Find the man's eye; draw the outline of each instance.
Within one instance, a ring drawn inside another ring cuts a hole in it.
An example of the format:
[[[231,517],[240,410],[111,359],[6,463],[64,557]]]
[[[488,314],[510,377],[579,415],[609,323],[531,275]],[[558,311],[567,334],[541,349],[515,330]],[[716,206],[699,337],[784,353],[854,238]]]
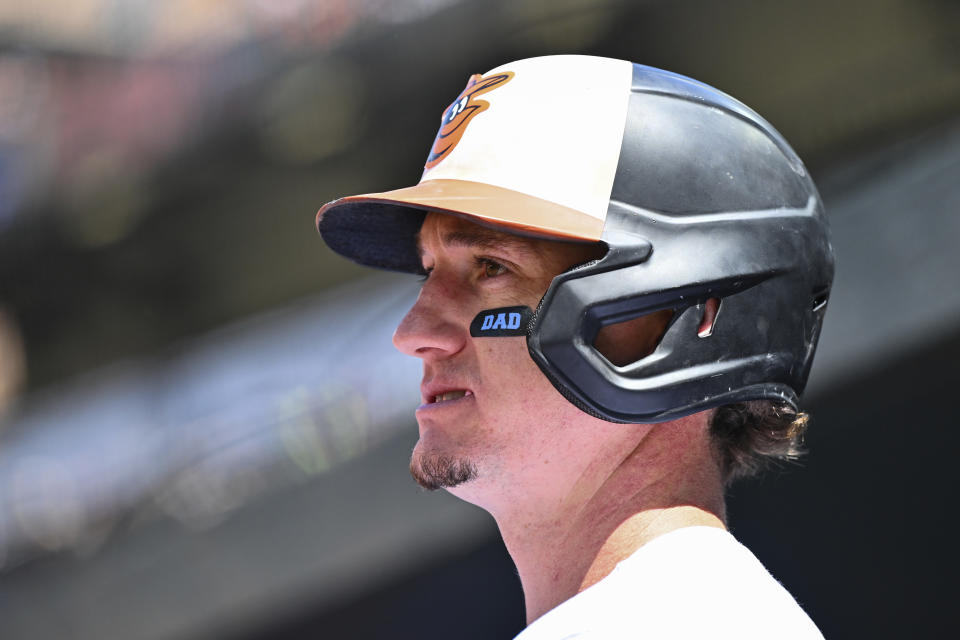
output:
[[[485,258],[479,258],[478,261],[481,267],[484,278],[495,278],[508,272],[507,268],[495,261]]]

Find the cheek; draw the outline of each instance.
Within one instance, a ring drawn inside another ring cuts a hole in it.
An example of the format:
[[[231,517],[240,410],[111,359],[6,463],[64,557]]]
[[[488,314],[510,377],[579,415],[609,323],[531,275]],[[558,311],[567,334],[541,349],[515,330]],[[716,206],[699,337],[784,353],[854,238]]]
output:
[[[525,338],[519,337],[485,337],[481,338],[472,338],[480,365],[486,376],[493,376],[492,380],[505,380],[513,375],[512,367],[525,366],[525,361],[529,361],[530,365],[535,366],[527,351]]]
[[[514,420],[526,423],[533,415],[542,421],[551,422],[567,402],[553,387],[529,355],[525,338],[476,338],[482,384],[489,403],[488,409],[499,413],[502,420]]]
[[[584,414],[568,401],[555,389],[530,356],[524,338],[478,339],[476,351],[481,379],[483,398],[479,405],[480,417],[475,426],[477,430],[495,439],[502,453],[520,467],[547,470],[547,466],[565,458],[571,448],[578,449],[584,433]]]
[[[525,388],[529,386],[534,376],[543,376],[528,353],[525,339],[520,337],[511,337],[507,338],[475,338],[477,355],[483,384],[488,390],[491,400],[497,404],[516,404],[525,397]]]

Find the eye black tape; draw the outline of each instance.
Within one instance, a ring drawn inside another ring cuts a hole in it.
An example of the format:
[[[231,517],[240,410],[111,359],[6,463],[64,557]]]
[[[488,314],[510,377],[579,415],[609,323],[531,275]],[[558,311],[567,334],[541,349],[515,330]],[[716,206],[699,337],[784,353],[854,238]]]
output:
[[[479,312],[470,324],[470,336],[475,337],[499,337],[526,336],[528,326],[533,316],[532,310],[526,306],[513,306],[486,310]]]

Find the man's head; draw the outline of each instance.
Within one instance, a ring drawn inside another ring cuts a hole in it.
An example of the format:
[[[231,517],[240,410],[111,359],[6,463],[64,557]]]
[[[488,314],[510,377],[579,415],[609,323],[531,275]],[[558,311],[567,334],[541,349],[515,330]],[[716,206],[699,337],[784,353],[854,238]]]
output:
[[[557,243],[521,237],[479,226],[457,217],[441,214],[428,214],[416,238],[426,276],[418,300],[395,331],[394,344],[400,351],[423,360],[422,403],[416,412],[421,436],[412,458],[411,471],[421,485],[431,488],[456,486],[476,477],[479,465],[492,458],[502,464],[504,451],[533,451],[532,441],[545,435],[537,432],[539,424],[529,424],[531,414],[543,422],[564,422],[577,411],[558,394],[528,356],[524,337],[476,338],[470,335],[471,320],[484,309],[514,306],[535,306],[556,275],[595,256],[596,246]]]
[[[735,415],[755,415],[756,401],[793,412],[809,371],[832,276],[832,258],[820,199],[799,158],[772,127],[744,105],[712,88],[678,75],[626,62],[580,56],[559,56],[514,62],[473,78],[445,112],[420,185],[392,192],[347,198],[326,205],[317,216],[320,232],[333,249],[364,264],[429,275],[417,305],[398,330],[396,344],[425,361],[426,405],[417,414],[427,433],[432,415],[452,414],[469,405],[481,412],[498,405],[523,424],[590,418],[595,428],[674,420],[731,404],[749,408]],[[421,441],[419,473],[442,484],[471,477],[470,459],[445,455],[484,434],[481,421],[460,435],[440,430]],[[510,306],[524,310],[522,331],[506,337],[473,337],[469,328],[481,312]],[[497,247],[533,258],[522,278],[513,279],[507,264],[483,253]],[[527,434],[504,431],[502,442],[486,438],[484,446],[519,446]],[[726,469],[739,455],[721,454]]]
[[[517,306],[536,307],[554,278],[572,267],[599,260],[607,250],[601,243],[577,243],[530,238],[491,229],[452,215],[429,213],[416,237],[425,277],[418,299],[395,331],[394,344],[401,351],[423,361],[421,404],[416,413],[421,435],[411,459],[411,473],[426,488],[445,487],[482,505],[491,495],[503,496],[511,490],[502,483],[524,487],[525,492],[533,482],[523,482],[526,476],[554,490],[606,449],[627,453],[650,427],[646,425],[619,425],[586,414],[561,395],[530,358],[524,336],[490,338],[471,336],[471,321],[485,310]],[[612,359],[622,352],[652,351],[670,318],[670,313],[654,313],[602,334]],[[555,471],[556,477],[544,483]]]
[[[535,307],[554,277],[572,266],[596,258],[602,251],[598,245],[553,242],[526,238],[479,226],[458,217],[441,214],[428,214],[417,236],[425,278],[418,300],[395,331],[394,343],[400,351],[423,360],[422,403],[416,412],[422,435],[412,459],[411,471],[423,487],[452,487],[477,476],[477,459],[502,458],[503,451],[534,451],[533,441],[546,435],[537,429],[544,423],[566,423],[578,413],[551,385],[528,356],[524,337],[490,338],[472,337],[469,329],[473,318],[483,310],[511,306]]]

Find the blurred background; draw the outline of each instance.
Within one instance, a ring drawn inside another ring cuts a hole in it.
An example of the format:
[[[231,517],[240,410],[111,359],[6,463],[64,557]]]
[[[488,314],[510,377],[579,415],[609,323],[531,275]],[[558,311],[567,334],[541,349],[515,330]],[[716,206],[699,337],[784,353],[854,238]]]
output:
[[[839,269],[806,402],[813,416],[806,461],[734,487],[730,500],[731,527],[800,601],[828,637],[930,637],[954,630],[954,521],[960,340],[960,3],[950,0],[674,0],[74,0],[58,3],[0,1],[0,638],[11,639],[509,638],[524,626],[520,584],[488,515],[446,495],[418,491],[405,469],[416,434],[419,364],[392,351],[389,335],[415,296],[416,281],[362,270],[327,251],[313,230],[314,212],[333,197],[416,184],[443,110],[469,78],[511,59],[551,53],[585,53],[623,58],[690,75],[725,90],[759,111],[793,143],[820,186],[832,222]]]

